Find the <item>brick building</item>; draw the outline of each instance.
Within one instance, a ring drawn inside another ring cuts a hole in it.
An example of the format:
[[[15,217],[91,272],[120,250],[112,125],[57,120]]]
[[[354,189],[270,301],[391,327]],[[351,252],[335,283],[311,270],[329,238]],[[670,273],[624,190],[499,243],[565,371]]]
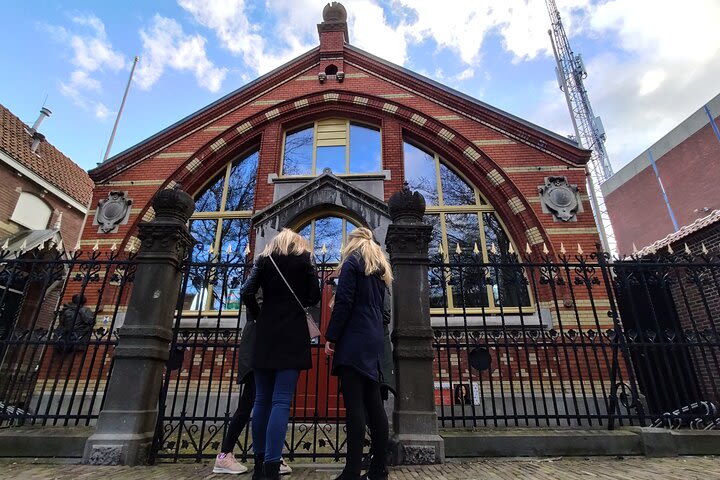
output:
[[[639,250],[650,245],[671,233],[707,215],[710,211],[720,208],[720,168],[720,133],[718,129],[720,113],[720,94],[711,100],[605,182],[602,187],[620,253],[625,254],[632,253],[634,244]],[[652,166],[651,159],[655,161],[656,167],[677,223],[676,227],[663,197],[663,192]]]

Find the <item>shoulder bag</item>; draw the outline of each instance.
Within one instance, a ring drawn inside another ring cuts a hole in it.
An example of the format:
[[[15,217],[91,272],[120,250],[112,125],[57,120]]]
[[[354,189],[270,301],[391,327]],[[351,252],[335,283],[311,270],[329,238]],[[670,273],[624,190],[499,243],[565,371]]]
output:
[[[319,337],[321,333],[315,321],[312,316],[309,312],[307,308],[304,307],[292,288],[282,273],[274,260],[270,254],[268,257],[273,264],[278,273],[290,291],[300,307],[304,311],[308,328],[309,333],[311,338]]]

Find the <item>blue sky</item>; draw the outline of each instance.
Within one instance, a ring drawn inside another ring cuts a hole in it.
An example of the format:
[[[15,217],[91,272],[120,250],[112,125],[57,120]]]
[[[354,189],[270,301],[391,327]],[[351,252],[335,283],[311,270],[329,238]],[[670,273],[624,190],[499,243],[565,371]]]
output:
[[[318,44],[316,27],[326,0],[201,0],[49,1],[4,0],[0,24],[4,39],[0,46],[6,69],[0,77],[0,101],[27,123],[33,123],[44,100],[54,115],[41,126],[48,140],[86,169],[93,168],[102,158],[135,54],[141,56],[112,152],[118,153]],[[589,75],[586,82],[596,114],[601,115],[608,135],[607,148],[616,171],[720,91],[720,41],[714,32],[720,22],[719,0],[683,0],[681,10],[674,0],[557,0],[574,50],[584,56]],[[557,88],[548,37],[549,17],[543,0],[346,0],[352,44],[561,134],[570,134],[571,125],[562,94]]]

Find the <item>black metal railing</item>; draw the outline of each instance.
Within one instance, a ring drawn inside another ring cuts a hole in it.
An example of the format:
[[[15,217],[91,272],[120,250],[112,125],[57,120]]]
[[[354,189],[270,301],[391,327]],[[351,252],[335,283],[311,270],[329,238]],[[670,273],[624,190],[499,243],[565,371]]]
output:
[[[159,419],[153,458],[158,461],[211,458],[216,455],[237,404],[241,387],[236,382],[238,343],[245,322],[245,311],[240,307],[239,288],[250,266],[245,258],[231,253],[225,253],[200,260],[194,259],[187,264],[176,317],[171,357],[162,388]],[[330,375],[329,361],[324,352],[324,344],[321,340],[312,345],[313,369],[301,373],[292,407],[284,454],[287,459],[338,460],[343,457],[345,444],[344,410],[336,378]],[[333,294],[327,281],[336,269],[336,264],[317,257],[318,281],[324,286],[322,300],[313,313],[314,318],[323,325],[329,320],[327,304]],[[237,443],[235,455],[244,460],[252,455],[251,429],[248,425]]]
[[[115,331],[124,314],[127,297],[132,284],[135,270],[134,254],[89,252],[59,253],[54,248],[20,252],[0,252],[0,427],[31,425],[73,426],[94,424],[101,408],[106,386],[112,367],[112,356],[117,340]],[[80,306],[81,296],[87,302]],[[71,301],[74,295],[78,303]]]
[[[495,262],[484,262],[471,256],[453,256],[451,264],[436,258],[429,271],[432,323],[434,330],[436,404],[442,427],[510,426],[574,426],[610,428],[620,425],[649,425],[669,427],[715,428],[720,420],[717,412],[720,348],[717,328],[720,315],[720,261],[717,257],[663,256],[614,259],[602,254],[520,259],[517,255],[504,255]]]

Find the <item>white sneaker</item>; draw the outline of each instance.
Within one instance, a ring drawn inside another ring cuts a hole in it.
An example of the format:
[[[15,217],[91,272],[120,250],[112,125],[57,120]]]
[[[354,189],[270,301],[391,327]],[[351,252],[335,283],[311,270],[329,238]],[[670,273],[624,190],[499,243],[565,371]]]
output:
[[[226,455],[218,454],[216,458],[213,473],[218,474],[233,474],[235,475],[247,472],[248,468],[238,462],[232,453],[227,453]]]
[[[279,471],[280,475],[290,475],[292,472],[292,468],[287,464],[285,460],[281,458],[281,462],[280,469]]]

